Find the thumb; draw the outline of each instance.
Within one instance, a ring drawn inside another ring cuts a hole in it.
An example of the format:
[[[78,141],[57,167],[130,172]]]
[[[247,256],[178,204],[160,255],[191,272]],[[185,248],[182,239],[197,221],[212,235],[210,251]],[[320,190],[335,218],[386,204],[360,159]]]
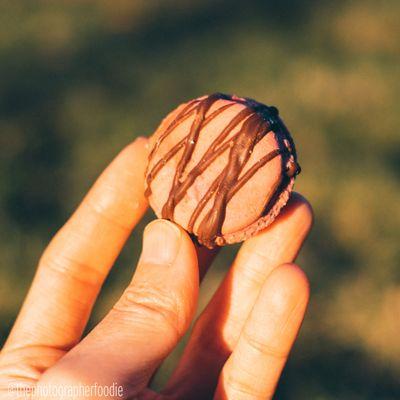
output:
[[[134,395],[145,388],[154,371],[162,361],[172,350],[188,328],[193,317],[197,301],[199,281],[196,251],[187,233],[171,222],[164,220],[155,220],[145,228],[142,253],[134,277],[122,296],[102,322],[79,344],[73,349],[52,368],[44,374],[40,385],[61,384],[76,385],[94,383],[101,385],[111,385],[116,382],[125,388],[124,398]]]

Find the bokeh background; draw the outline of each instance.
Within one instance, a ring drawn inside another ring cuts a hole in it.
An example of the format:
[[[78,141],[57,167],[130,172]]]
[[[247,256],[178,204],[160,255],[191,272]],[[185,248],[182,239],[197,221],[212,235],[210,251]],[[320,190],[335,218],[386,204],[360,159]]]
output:
[[[204,94],[219,91],[252,97],[269,104],[277,105],[296,140],[302,171],[295,188],[309,199],[315,210],[315,227],[298,261],[311,279],[312,300],[301,334],[279,386],[277,398],[301,400],[360,399],[400,399],[400,225],[399,152],[400,54],[400,1],[339,0],[335,1],[290,0],[254,1],[193,0],[33,1],[1,1],[0,10],[0,257],[0,343],[4,342],[35,271],[37,261],[46,244],[75,208],[96,177],[119,150],[137,136],[150,134],[164,115],[182,101]],[[91,327],[108,311],[129,280],[139,251],[143,225],[154,216],[150,212],[132,236],[104,288],[91,321]],[[223,250],[204,283],[200,309],[211,295],[229,266],[238,246],[231,246]],[[157,389],[165,382],[179,354],[179,348],[167,361],[153,383]]]

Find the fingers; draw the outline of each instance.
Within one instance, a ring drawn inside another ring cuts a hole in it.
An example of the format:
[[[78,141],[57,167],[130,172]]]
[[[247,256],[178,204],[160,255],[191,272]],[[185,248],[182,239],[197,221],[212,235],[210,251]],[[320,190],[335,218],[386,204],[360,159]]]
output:
[[[51,369],[46,372],[40,385],[48,385],[67,384],[76,385],[96,382],[100,385],[110,385],[115,381],[124,387],[124,398],[135,395],[144,389],[156,368],[175,346],[188,327],[193,316],[197,301],[199,281],[196,251],[187,233],[172,223],[164,220],[156,220],[147,226],[144,236],[143,251],[136,271],[131,283],[108,316],[84,339]]]
[[[220,370],[236,344],[244,324],[268,275],[280,264],[293,261],[298,253],[311,227],[312,221],[312,213],[311,208],[307,201],[298,194],[294,194],[289,202],[277,219],[269,228],[244,243],[226,277],[195,325],[184,354],[165,391],[166,394],[178,392],[181,396],[196,399],[208,398],[214,392]]]
[[[286,361],[303,319],[309,296],[309,287],[307,279],[302,271],[295,265],[286,264],[273,271],[263,286],[255,305],[243,329],[236,347],[223,368],[218,384],[215,399],[221,400],[236,399],[257,400],[271,399]]]
[[[9,352],[18,353],[23,358],[29,352],[29,359],[34,358],[41,369],[45,369],[79,340],[98,292],[105,278],[131,231],[147,208],[147,202],[144,196],[144,171],[147,160],[146,139],[140,138],[123,150],[100,176],[77,210],[51,241],[40,260],[38,269],[31,288],[2,354]],[[46,360],[39,360],[47,348],[52,349],[51,355],[46,356]],[[60,352],[54,356],[55,351]]]

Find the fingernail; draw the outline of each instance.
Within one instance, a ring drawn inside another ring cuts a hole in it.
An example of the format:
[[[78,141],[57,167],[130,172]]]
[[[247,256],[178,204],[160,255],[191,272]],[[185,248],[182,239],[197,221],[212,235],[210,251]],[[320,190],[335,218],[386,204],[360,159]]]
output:
[[[178,253],[181,241],[181,232],[179,228],[169,221],[160,219],[152,222],[147,226],[144,232],[143,247],[141,258],[142,263],[143,262],[158,264],[172,264],[174,261]]]

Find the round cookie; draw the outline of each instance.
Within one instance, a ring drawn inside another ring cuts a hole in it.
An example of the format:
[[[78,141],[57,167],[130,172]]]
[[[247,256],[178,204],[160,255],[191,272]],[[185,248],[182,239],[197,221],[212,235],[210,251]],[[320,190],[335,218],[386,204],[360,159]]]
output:
[[[196,237],[199,243],[211,248],[245,240],[270,224],[287,202],[294,183],[294,178],[300,172],[293,140],[278,114],[278,110],[250,99],[217,93],[192,100],[180,106],[169,114],[162,122],[151,139],[149,161],[146,173],[146,195],[157,216],[174,221]]]

